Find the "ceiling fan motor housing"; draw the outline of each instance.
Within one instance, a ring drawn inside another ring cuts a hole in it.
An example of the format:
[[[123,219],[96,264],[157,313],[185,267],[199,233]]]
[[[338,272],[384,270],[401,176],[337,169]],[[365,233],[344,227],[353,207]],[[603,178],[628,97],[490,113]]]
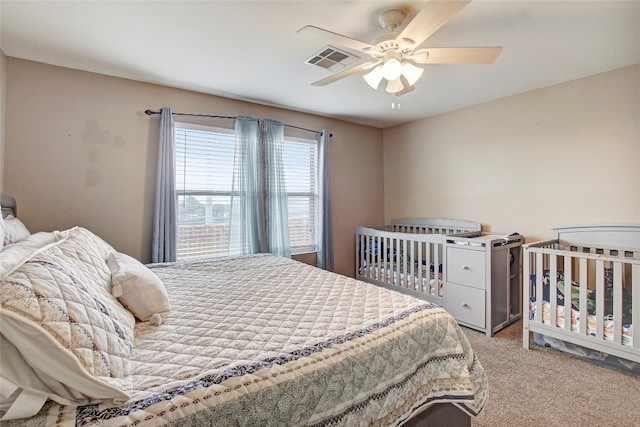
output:
[[[406,11],[395,9],[392,9],[381,12],[378,16],[378,21],[384,30],[394,32],[402,23],[406,19],[407,15]]]
[[[390,57],[396,57],[411,53],[415,46],[415,42],[411,39],[398,37],[400,33],[397,31],[408,15],[406,11],[397,9],[391,9],[381,12],[378,16],[378,20],[381,26],[389,32],[374,39],[371,44],[377,47],[378,51],[370,49],[367,53],[376,59],[387,59]]]

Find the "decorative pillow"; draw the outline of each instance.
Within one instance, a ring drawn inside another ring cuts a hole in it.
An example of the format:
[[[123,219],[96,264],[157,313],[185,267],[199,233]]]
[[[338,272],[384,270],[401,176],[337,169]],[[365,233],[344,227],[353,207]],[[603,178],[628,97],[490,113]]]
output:
[[[69,400],[78,404],[93,403],[109,399],[128,399],[131,385],[129,377],[129,355],[132,349],[135,318],[109,293],[111,276],[106,260],[114,248],[86,229],[75,228],[56,234],[60,239],[41,248],[0,277],[0,314],[2,318],[2,335],[15,346],[28,364],[48,388],[48,397],[59,402]],[[28,391],[30,384],[14,384],[18,388]]]
[[[123,305],[133,313],[135,317],[142,321],[150,320],[155,324],[160,324],[162,320],[161,313],[166,313],[170,311],[170,305],[168,295],[164,286],[159,277],[143,264],[134,258],[122,253],[114,252],[109,257],[107,262],[111,271],[112,277],[113,294],[117,297]]]
[[[4,245],[8,245],[17,242],[26,238],[31,234],[27,228],[19,219],[9,215],[4,220],[5,237],[4,238]]]

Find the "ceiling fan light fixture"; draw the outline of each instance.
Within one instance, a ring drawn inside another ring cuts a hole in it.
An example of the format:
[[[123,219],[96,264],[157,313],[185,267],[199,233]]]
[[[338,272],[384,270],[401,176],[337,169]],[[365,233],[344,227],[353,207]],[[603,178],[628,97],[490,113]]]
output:
[[[364,72],[369,74],[363,76],[368,85],[376,91],[383,78],[387,80],[386,91],[398,97],[414,90],[414,85],[421,77],[424,71],[422,64],[492,64],[502,50],[502,46],[419,48],[428,38],[438,30],[471,1],[453,1],[427,0],[425,4],[406,25],[402,22],[407,18],[408,12],[401,9],[392,9],[381,12],[378,17],[379,23],[388,32],[377,37],[369,43],[311,25],[301,28],[298,32],[327,36],[333,43],[346,49],[359,51],[371,57],[368,62],[362,62],[311,84],[314,86],[323,86],[354,74]],[[319,63],[322,67],[323,61],[318,60],[312,63]],[[401,23],[405,28],[399,30]]]
[[[403,70],[403,66],[398,60],[394,58],[390,58],[383,64],[382,69],[383,73],[383,77],[388,80],[391,81],[398,79],[402,74]]]
[[[398,79],[388,81],[386,89],[386,92],[391,93],[396,93],[401,91],[405,88],[400,78],[396,78]]]
[[[380,83],[383,78],[383,71],[380,66],[376,66],[368,73],[363,76],[364,80],[366,81],[369,86],[375,90],[377,89]]]
[[[424,72],[424,68],[417,67],[407,61],[403,66],[402,75],[408,80],[409,86],[413,86],[417,82]]]

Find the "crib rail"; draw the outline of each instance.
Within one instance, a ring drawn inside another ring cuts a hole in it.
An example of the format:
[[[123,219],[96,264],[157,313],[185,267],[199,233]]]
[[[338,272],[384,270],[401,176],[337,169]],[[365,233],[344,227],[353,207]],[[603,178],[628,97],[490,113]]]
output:
[[[476,222],[452,219],[430,218],[401,218],[391,220],[391,224],[372,228],[381,228],[386,231],[411,233],[420,234],[450,234],[475,231],[481,231],[481,224]]]
[[[573,245],[560,240],[550,240],[533,244],[524,245],[523,268],[524,275],[523,306],[525,313],[523,320],[523,347],[530,348],[530,332],[538,333],[640,363],[640,251],[622,248]],[[633,340],[634,322],[636,327],[636,336]]]
[[[392,224],[383,226],[367,227],[356,227],[356,278],[408,293],[423,299],[442,305],[442,272],[443,246],[446,230],[425,226],[401,224]]]

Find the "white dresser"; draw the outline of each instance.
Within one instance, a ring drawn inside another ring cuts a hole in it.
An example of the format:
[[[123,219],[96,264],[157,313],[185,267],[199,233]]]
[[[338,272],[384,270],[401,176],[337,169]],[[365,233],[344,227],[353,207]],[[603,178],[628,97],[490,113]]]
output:
[[[522,285],[521,266],[522,258],[521,247],[524,242],[524,237],[520,235],[503,235],[495,233],[469,232],[447,235],[445,244],[444,307],[462,325],[485,332],[490,336],[522,316]]]

